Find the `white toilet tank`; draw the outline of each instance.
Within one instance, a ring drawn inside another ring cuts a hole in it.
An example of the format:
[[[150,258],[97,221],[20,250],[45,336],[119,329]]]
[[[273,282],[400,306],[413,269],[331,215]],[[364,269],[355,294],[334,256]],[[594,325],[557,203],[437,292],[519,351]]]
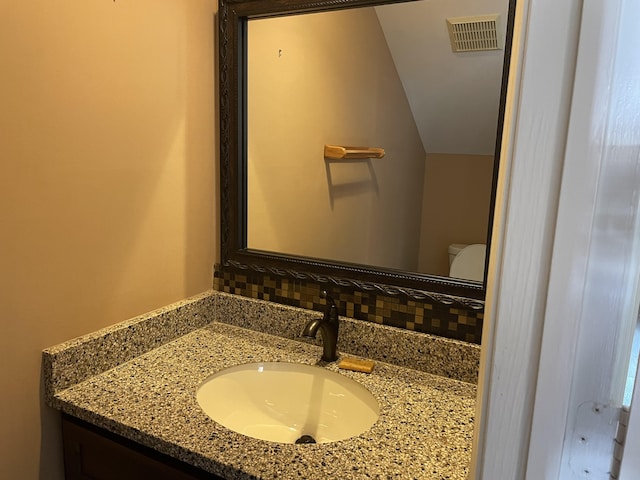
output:
[[[479,281],[483,281],[484,277],[486,250],[486,244],[473,244],[466,246],[459,251],[451,263],[450,268],[450,276],[456,278]],[[461,244],[454,244],[449,247],[450,259],[452,254],[451,247]]]
[[[448,247],[449,264],[450,268],[455,258],[462,250],[468,246],[470,245],[468,244],[454,243],[455,244],[450,244]]]

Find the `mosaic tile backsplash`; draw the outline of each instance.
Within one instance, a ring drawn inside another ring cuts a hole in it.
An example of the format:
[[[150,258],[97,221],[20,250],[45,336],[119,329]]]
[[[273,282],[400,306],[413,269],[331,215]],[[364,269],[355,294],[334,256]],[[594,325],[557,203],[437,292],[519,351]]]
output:
[[[385,325],[402,328],[477,344],[481,342],[483,318],[484,313],[441,304],[417,301],[406,298],[393,297],[374,292],[365,292],[341,286],[333,286],[305,280],[295,280],[258,273],[239,274],[234,272],[222,271],[216,268],[214,279],[214,290],[317,311],[324,311],[325,300],[320,297],[320,292],[325,289],[335,300],[340,315]]]

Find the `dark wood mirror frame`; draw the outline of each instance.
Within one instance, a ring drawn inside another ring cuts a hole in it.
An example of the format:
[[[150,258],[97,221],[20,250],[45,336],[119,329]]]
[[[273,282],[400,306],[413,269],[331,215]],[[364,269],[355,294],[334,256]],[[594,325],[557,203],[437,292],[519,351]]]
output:
[[[370,292],[375,291],[389,295],[404,295],[415,300],[425,300],[450,305],[458,305],[478,311],[483,311],[487,266],[483,283],[437,276],[320,259],[300,257],[254,250],[246,248],[247,228],[247,178],[246,75],[247,21],[251,19],[398,3],[408,0],[220,0],[219,6],[220,144],[221,234],[221,265],[217,267],[223,272],[262,274],[316,282]],[[507,22],[502,81],[494,161],[490,216],[488,222],[487,255],[489,255],[504,113],[506,88],[510,56],[515,0],[509,0],[509,14]]]

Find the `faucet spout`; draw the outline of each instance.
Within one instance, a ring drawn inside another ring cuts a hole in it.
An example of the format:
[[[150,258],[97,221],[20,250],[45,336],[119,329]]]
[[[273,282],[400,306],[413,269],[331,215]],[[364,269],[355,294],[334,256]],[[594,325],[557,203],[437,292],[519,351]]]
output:
[[[303,330],[302,335],[304,337],[311,338],[315,338],[322,322],[322,319],[315,319],[307,323]]]
[[[322,319],[315,319],[309,322],[303,329],[302,336],[313,338],[316,337],[318,330],[322,331],[323,352],[321,360],[328,362],[332,362],[338,360],[337,349],[337,343],[339,323],[339,318],[337,308],[333,299],[327,295],[327,291],[321,291],[321,297],[327,299],[327,307]]]

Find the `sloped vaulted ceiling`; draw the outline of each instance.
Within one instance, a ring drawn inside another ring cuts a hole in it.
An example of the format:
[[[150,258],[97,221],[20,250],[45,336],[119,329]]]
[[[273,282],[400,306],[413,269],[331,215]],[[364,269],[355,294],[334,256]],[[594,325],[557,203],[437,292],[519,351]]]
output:
[[[504,50],[457,53],[452,52],[446,24],[446,18],[500,13],[502,37],[505,30],[508,8],[508,0],[424,0],[375,8],[413,113],[426,153],[479,154],[494,154]]]

